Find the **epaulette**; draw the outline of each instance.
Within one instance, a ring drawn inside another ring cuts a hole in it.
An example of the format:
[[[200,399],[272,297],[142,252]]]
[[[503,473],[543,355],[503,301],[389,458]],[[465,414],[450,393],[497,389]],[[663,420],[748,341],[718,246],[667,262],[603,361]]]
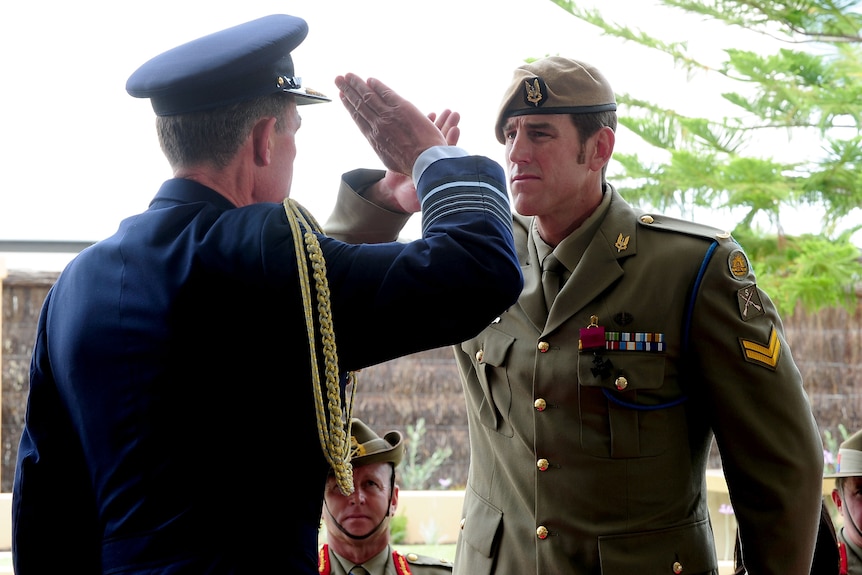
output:
[[[722,241],[728,240],[733,241],[730,231],[724,230],[700,223],[674,218],[659,214],[643,214],[638,217],[639,225],[652,229],[679,233],[711,240]]]
[[[447,560],[439,558],[435,558],[414,553],[399,554],[396,550],[393,554],[397,566],[399,562],[399,558],[405,560],[412,565],[447,568],[451,570],[454,566],[453,563]]]

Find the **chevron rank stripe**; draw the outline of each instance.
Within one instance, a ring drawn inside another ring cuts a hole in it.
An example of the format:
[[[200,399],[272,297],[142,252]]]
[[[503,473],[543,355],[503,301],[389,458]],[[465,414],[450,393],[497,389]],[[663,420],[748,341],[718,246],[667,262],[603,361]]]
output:
[[[606,332],[605,337],[606,341],[605,346],[607,350],[622,351],[638,351],[661,352],[665,351],[664,333],[640,332]]]
[[[746,361],[774,370],[778,362],[781,349],[781,344],[776,329],[773,327],[766,345],[741,338],[739,340],[742,347],[743,355]]]

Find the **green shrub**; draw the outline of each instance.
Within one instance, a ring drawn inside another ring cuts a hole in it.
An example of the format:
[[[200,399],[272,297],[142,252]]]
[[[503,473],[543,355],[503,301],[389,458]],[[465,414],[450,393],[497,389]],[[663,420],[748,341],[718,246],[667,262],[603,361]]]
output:
[[[392,517],[390,523],[390,535],[391,543],[396,544],[402,543],[406,537],[407,529],[407,519],[406,515],[397,515]]]
[[[429,490],[429,482],[432,476],[452,454],[452,449],[448,447],[435,450],[428,459],[420,462],[419,455],[426,431],[424,418],[419,418],[414,426],[407,424],[406,460],[399,466],[400,482],[401,488],[408,490]]]

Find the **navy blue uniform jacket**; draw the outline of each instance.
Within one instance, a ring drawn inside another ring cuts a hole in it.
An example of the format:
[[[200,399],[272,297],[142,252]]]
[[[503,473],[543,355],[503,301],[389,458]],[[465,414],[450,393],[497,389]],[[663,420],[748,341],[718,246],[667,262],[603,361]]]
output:
[[[146,212],[124,220],[115,234],[82,252],[62,273],[43,304],[33,357],[26,423],[21,440],[13,494],[13,551],[16,575],[49,574],[71,562],[78,573],[273,573],[317,573],[317,538],[327,466],[318,439],[310,371],[309,346],[290,227],[282,204],[260,204],[237,208],[216,192],[192,181],[176,179],[165,182]],[[423,238],[411,243],[351,245],[320,235],[330,284],[332,313],[340,370],[355,370],[402,355],[454,343],[474,335],[516,300],[523,283],[513,244],[509,206],[502,169],[493,161],[476,156],[436,161],[426,170],[417,187],[423,203]]]

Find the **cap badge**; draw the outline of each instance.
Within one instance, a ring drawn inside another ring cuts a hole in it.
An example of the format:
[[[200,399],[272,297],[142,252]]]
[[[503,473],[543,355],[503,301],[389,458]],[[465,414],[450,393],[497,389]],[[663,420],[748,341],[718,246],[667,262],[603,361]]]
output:
[[[277,86],[282,89],[297,89],[301,88],[301,78],[284,76],[279,76],[277,79]]]
[[[541,78],[535,77],[530,80],[525,80],[525,92],[524,99],[527,106],[538,108],[544,104],[545,97],[544,94],[547,88],[545,83]]]
[[[351,436],[351,440],[350,459],[352,459],[366,455],[366,447],[358,442],[356,436]]]

